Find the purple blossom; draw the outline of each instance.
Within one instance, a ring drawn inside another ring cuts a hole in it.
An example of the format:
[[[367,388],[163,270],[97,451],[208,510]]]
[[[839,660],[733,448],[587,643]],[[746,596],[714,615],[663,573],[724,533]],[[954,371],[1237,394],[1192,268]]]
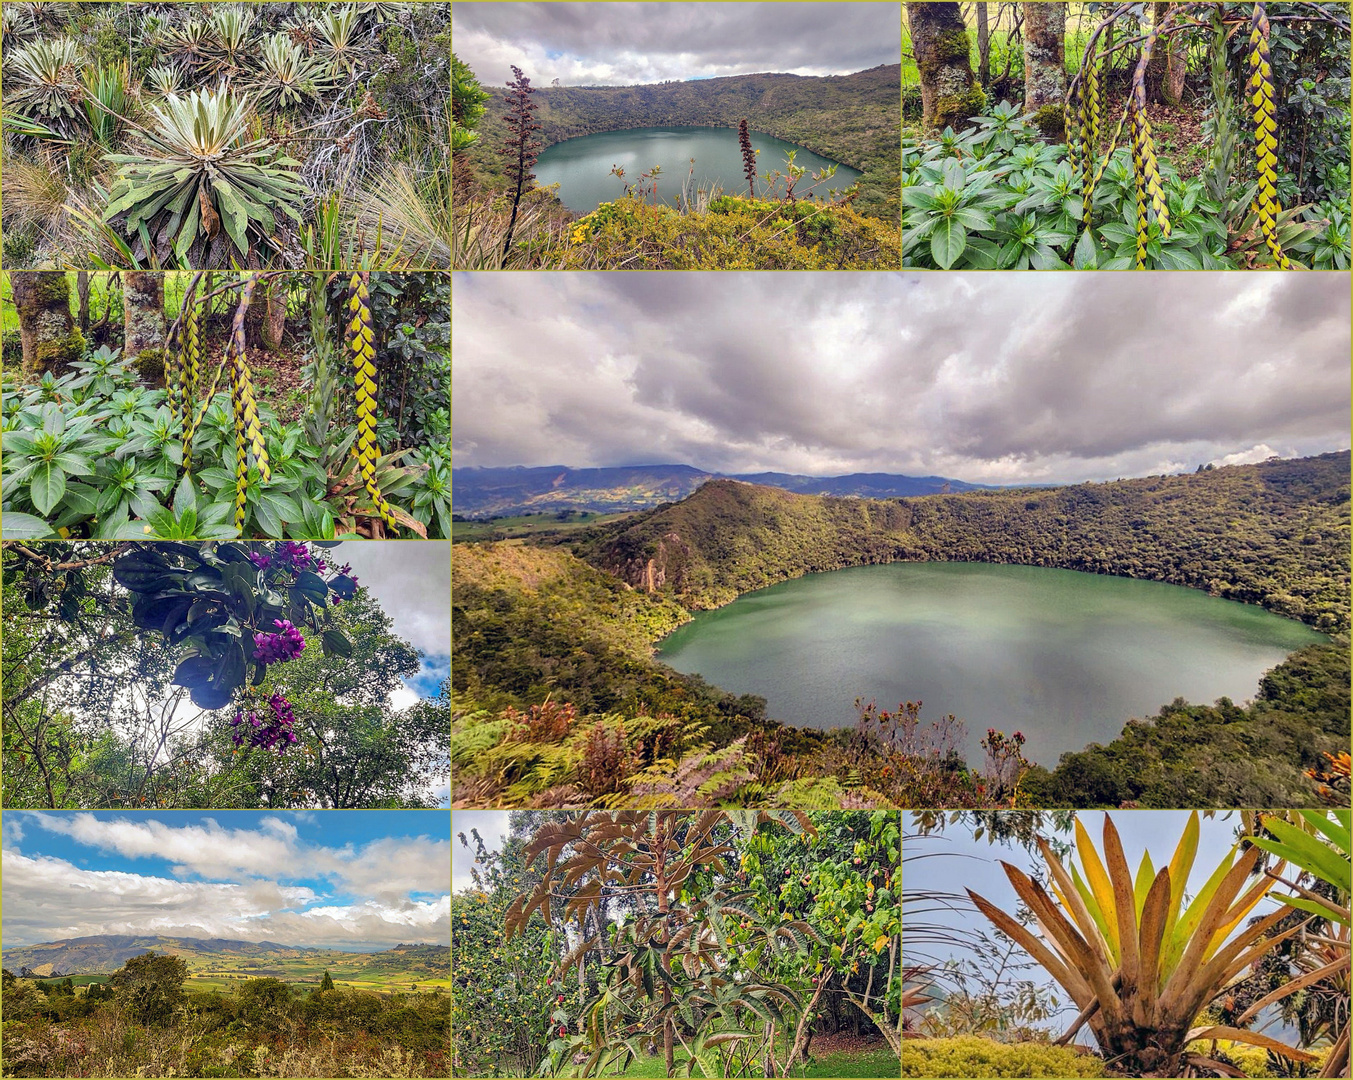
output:
[[[289,620],[274,620],[274,624],[278,629],[279,633],[254,633],[255,652],[253,658],[260,663],[267,664],[287,661],[298,657],[306,645],[301,633]]]
[[[246,715],[239,708],[230,723],[233,729],[232,740],[236,747],[243,746],[247,741],[250,746],[271,750],[276,748],[280,754],[289,746],[297,743],[298,739],[293,729],[294,717],[290,702],[280,693],[274,693],[267,702],[273,715],[266,721],[260,720],[256,712],[251,711]]]
[[[271,563],[271,557],[265,554],[253,553],[251,552],[248,557],[251,562],[256,566],[263,569],[267,569]]]

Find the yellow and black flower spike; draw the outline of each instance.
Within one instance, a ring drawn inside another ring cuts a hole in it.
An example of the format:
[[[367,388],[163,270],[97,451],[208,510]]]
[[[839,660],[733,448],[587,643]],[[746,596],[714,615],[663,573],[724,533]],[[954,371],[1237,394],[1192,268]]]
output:
[[[190,401],[185,407],[185,424],[183,436],[183,466],[186,471],[191,471],[191,458],[192,442],[199,427],[216,394],[225,365],[225,359],[217,366],[214,376],[200,405],[195,412]]]
[[[1277,196],[1277,134],[1271,64],[1268,44],[1270,28],[1264,3],[1255,2],[1252,12],[1249,60],[1251,72],[1247,88],[1255,126],[1258,183],[1254,206],[1266,244],[1280,268],[1290,269],[1291,265],[1277,238],[1277,219],[1281,209]]]
[[[1144,108],[1133,107],[1133,150],[1134,166],[1142,180],[1151,209],[1159,223],[1162,237],[1170,237],[1171,223],[1153,143],[1149,121]]]
[[[187,399],[191,401],[196,393],[200,378],[201,341],[200,336],[200,315],[199,306],[195,298],[185,315],[183,331],[184,338],[183,359],[183,372]]]
[[[388,503],[381,492],[376,476],[376,462],[380,455],[375,433],[376,381],[374,340],[369,291],[369,273],[357,270],[350,279],[348,306],[347,344],[353,367],[357,428],[354,450],[365,487],[382,519],[393,529],[397,524]]]
[[[1081,95],[1080,108],[1080,121],[1085,154],[1081,159],[1082,185],[1082,218],[1084,226],[1088,228],[1091,223],[1093,204],[1093,195],[1096,182],[1095,165],[1101,130],[1101,113],[1098,63],[1092,45],[1085,67],[1085,88]]]
[[[182,358],[179,352],[180,338],[172,333],[165,344],[164,357],[164,382],[166,393],[166,400],[175,424],[181,424],[183,395],[183,385]]]
[[[247,495],[247,441],[245,425],[242,419],[242,403],[237,369],[232,363],[232,400],[236,454],[235,477],[234,526],[239,532],[243,530],[246,515]]]
[[[247,363],[247,351],[245,335],[245,318],[257,281],[257,275],[249,275],[242,288],[232,325],[231,357],[232,363],[232,400],[237,421],[242,425],[244,436],[253,455],[262,479],[266,481],[270,479],[270,468],[265,444],[261,432],[256,401],[254,395],[250,370]]]
[[[1136,223],[1136,257],[1135,268],[1140,270],[1145,268],[1147,250],[1148,231],[1147,194],[1142,172],[1135,168],[1135,190],[1137,218]]]

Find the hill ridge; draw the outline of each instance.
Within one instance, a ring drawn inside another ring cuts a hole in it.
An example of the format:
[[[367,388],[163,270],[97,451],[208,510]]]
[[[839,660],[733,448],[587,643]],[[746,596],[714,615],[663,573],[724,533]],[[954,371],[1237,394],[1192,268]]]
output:
[[[266,940],[255,942],[226,938],[197,938],[173,935],[145,934],[108,934],[74,937],[4,948],[0,960],[6,968],[45,977],[102,973],[116,970],[132,957],[151,951],[198,956],[236,957],[263,960],[306,958],[310,954],[338,953],[344,955],[378,957],[386,953],[414,953],[436,957],[439,950],[449,952],[449,946],[434,944],[401,944],[372,952],[315,945],[287,945]]]
[[[885,562],[942,560],[1021,563],[1164,581],[1263,606],[1332,633],[1349,629],[1349,450],[1308,457],[1215,468],[1196,473],[1077,484],[1063,487],[980,490],[879,500],[801,494],[719,478],[707,482],[687,498],[581,534],[574,553],[637,589],[667,592],[688,608],[718,607],[741,594],[808,573]]]
[[[570,510],[609,512],[641,510],[684,499],[712,479],[729,479],[805,493],[884,498],[954,491],[981,490],[988,487],[948,477],[879,472],[856,472],[823,476],[766,471],[728,474],[700,469],[683,463],[660,463],[621,466],[577,468],[563,465],[523,466],[465,466],[452,469],[452,512],[474,518],[535,512],[546,513]]]

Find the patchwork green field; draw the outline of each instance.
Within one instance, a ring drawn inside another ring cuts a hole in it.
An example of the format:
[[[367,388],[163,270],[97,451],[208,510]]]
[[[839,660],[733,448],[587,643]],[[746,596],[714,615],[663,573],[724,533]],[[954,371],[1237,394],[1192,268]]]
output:
[[[120,965],[115,958],[150,948],[179,956],[187,965],[189,975],[184,985],[189,991],[234,990],[250,979],[272,978],[302,991],[319,987],[326,970],[337,987],[386,993],[450,989],[449,947],[432,945],[403,945],[371,954],[337,950],[248,946],[244,943],[218,943],[214,949],[204,942],[190,943],[188,939],[146,939],[136,946],[99,957],[92,944],[84,947],[87,952],[44,953],[45,963],[38,963],[28,949],[6,950],[5,966],[27,984],[62,982],[68,977],[76,988],[107,982]],[[220,947],[224,945],[246,946],[248,951]]]
[[[518,515],[476,520],[459,520],[452,518],[452,542],[484,542],[523,538],[528,536],[542,538],[570,533],[593,526],[615,523],[633,516],[633,512],[625,512],[605,514],[588,511],[566,511],[559,513]]]

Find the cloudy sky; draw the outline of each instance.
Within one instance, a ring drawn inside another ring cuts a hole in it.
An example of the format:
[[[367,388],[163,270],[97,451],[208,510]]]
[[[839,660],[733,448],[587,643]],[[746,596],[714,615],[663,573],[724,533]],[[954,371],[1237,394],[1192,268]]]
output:
[[[404,708],[418,698],[436,696],[439,683],[450,675],[450,568],[449,541],[352,542],[331,549],[338,563],[350,564],[362,585],[370,590],[393,621],[393,632],[425,653],[419,675],[408,683],[408,690],[394,694],[394,705]]]
[[[510,834],[510,813],[506,811],[476,811],[454,810],[452,814],[453,818],[452,886],[454,892],[474,886],[472,874],[475,862],[475,843],[470,831],[477,829],[488,851],[500,851]],[[459,839],[459,834],[464,834],[467,842],[464,846]]]
[[[852,274],[758,273],[456,275],[453,287],[453,454],[456,467],[526,465],[608,466],[679,462],[720,473],[771,470],[820,475],[867,471],[933,475],[994,484],[1073,482],[1194,470],[1202,462],[1239,463],[1348,448],[1350,424],[1350,305],[1347,276],[1334,274]]]
[[[485,86],[503,84],[512,77],[511,65],[518,65],[536,86],[548,86],[555,78],[565,85],[626,85],[769,72],[819,76],[848,74],[883,64],[899,64],[901,43],[901,4],[893,2],[829,3],[510,3],[465,1],[453,4],[453,49]]]
[[[917,838],[910,818],[904,831],[903,874],[905,880],[903,926],[904,964],[944,965],[949,960],[973,960],[973,955],[963,944],[971,932],[991,929],[985,917],[972,906],[964,891],[968,887],[1007,912],[1015,912],[1020,901],[999,863],[1003,860],[1032,875],[1038,868],[1047,878],[1046,865],[1019,845],[990,844],[985,837],[976,841],[963,825],[948,826],[942,833]],[[1136,872],[1144,851],[1149,850],[1156,869],[1168,865],[1189,816],[1185,811],[1131,811],[1112,814],[1129,867]],[[1188,895],[1195,895],[1235,842],[1239,813],[1200,819],[1198,852],[1188,882]],[[1058,1016],[1047,1021],[1046,1026],[1064,1031],[1076,1014],[1075,1003],[1031,960],[1016,977],[1054,988],[1063,1007]],[[1103,812],[1084,812],[1078,815],[1099,851],[1103,852]],[[1254,913],[1263,916],[1276,909],[1276,902],[1265,899]],[[1021,964],[1030,959],[1017,948],[1012,955]],[[1082,1029],[1077,1042],[1092,1043],[1087,1029]],[[949,934],[951,940],[935,941],[936,934]],[[1271,1036],[1282,1037],[1280,1030],[1268,1029]],[[1060,838],[1069,842],[1074,838],[1069,831]],[[917,895],[922,892],[942,895],[926,898]]]
[[[281,816],[249,811],[126,815],[117,812],[51,813],[8,811],[4,816],[3,877],[3,936],[6,947],[100,934],[138,934],[233,939],[361,950],[385,948],[401,942],[446,944],[449,939],[450,842],[448,814],[435,811],[290,812]]]

